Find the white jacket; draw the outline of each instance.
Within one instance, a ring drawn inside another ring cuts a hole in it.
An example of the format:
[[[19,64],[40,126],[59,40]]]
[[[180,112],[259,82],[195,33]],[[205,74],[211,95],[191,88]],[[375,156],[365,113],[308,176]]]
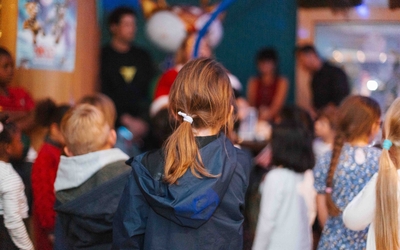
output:
[[[368,232],[366,250],[376,250],[375,236],[374,225],[374,221],[376,205],[376,186],[378,174],[376,173],[358,195],[348,204],[343,213],[343,221],[346,227],[352,230],[358,231],[364,229],[370,225]],[[400,190],[400,180],[398,180],[398,190]],[[399,177],[400,175],[400,170],[397,170]],[[399,207],[400,209],[400,202]],[[400,216],[400,210],[399,213]]]
[[[272,170],[267,174],[262,187],[262,195],[256,233],[252,250],[264,250],[268,249],[273,250],[305,250],[312,249],[312,234],[311,226],[315,219],[316,213],[316,206],[315,202],[316,196],[316,192],[313,186],[314,180],[312,171],[308,170],[303,174],[284,168],[277,168]]]

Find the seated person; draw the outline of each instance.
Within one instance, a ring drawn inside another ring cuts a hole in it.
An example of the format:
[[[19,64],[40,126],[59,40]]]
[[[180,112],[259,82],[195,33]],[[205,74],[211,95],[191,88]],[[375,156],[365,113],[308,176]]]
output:
[[[106,118],[99,109],[89,104],[80,104],[68,111],[61,122],[61,130],[65,140],[65,152],[68,157],[61,156],[60,163],[55,183],[56,199],[55,209],[58,215],[63,235],[66,240],[69,249],[111,249],[112,237],[112,223],[114,214],[116,210],[131,168],[124,163],[129,157],[119,149],[113,147],[116,140],[116,133],[109,125]]]
[[[259,51],[256,57],[257,68],[259,73],[258,76],[249,79],[247,89],[247,98],[250,105],[257,108],[259,113],[259,117],[261,120],[272,121],[279,113],[285,103],[288,90],[288,83],[287,79],[279,75],[278,68],[278,56],[276,51],[270,48],[266,48]]]

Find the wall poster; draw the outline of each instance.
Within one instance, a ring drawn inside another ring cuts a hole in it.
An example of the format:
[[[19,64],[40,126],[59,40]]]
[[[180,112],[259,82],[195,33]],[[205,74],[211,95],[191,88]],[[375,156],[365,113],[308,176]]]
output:
[[[74,70],[75,63],[77,14],[76,13],[76,0],[19,0],[18,7],[18,20],[17,43],[16,63],[18,67],[43,70],[53,70],[70,72]]]

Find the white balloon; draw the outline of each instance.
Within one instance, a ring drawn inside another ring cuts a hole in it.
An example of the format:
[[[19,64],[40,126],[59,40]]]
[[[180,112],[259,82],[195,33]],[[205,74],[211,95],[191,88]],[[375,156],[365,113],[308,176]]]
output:
[[[169,11],[160,11],[151,16],[151,17],[146,24],[146,31],[147,35],[152,42],[161,49],[167,52],[174,52],[178,49],[185,38],[187,34],[185,26],[183,22],[177,15]]]
[[[220,20],[217,17],[211,24],[208,29],[208,30],[207,34],[205,38],[207,39],[209,45],[214,48],[215,47],[219,44],[222,38],[223,34],[223,27]],[[196,20],[195,27],[199,32],[210,18],[212,16],[209,14],[203,14]]]

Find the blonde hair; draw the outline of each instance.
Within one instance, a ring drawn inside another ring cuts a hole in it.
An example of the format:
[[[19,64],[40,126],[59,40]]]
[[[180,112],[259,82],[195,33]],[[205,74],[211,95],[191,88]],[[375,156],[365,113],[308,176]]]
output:
[[[94,106],[89,104],[79,104],[67,112],[63,118],[61,124],[61,131],[65,139],[66,146],[74,156],[81,155],[100,150],[106,145],[111,129],[104,116],[100,110]]]
[[[84,103],[93,105],[96,107],[101,111],[102,111],[110,127],[110,128],[114,128],[116,120],[116,108],[114,102],[109,97],[104,94],[100,93],[95,93],[97,94],[85,96],[77,103],[81,104],[85,104]]]
[[[170,101],[169,108],[170,114],[177,119],[178,124],[176,129],[166,141],[164,148],[165,158],[164,181],[173,185],[190,167],[192,174],[198,178],[202,176],[209,177],[216,177],[207,172],[203,164],[192,128],[197,129],[211,128],[219,130],[224,130],[228,137],[233,128],[234,118],[231,111],[234,104],[234,98],[232,89],[225,68],[214,60],[207,58],[201,58],[189,62],[180,70],[176,79],[171,89],[169,97]],[[183,121],[182,117],[178,116],[179,111],[185,113],[193,118],[193,124]]]
[[[370,135],[373,125],[379,120],[381,113],[379,105],[376,101],[368,97],[355,95],[347,97],[341,104],[337,112],[337,116],[336,133],[333,148],[331,160],[327,176],[326,187],[331,189],[331,192],[326,192],[326,201],[329,215],[334,216],[338,216],[341,212],[332,199],[332,192],[335,188],[333,184],[334,180],[334,176],[344,142],[349,142],[362,137]]]
[[[400,248],[399,240],[398,219],[398,176],[397,169],[399,168],[400,132],[400,98],[397,98],[392,104],[387,112],[383,127],[383,138],[391,141],[393,145],[389,150],[383,149],[379,162],[379,169],[376,187],[376,200],[375,223],[375,233],[376,249],[381,250],[396,250]]]

